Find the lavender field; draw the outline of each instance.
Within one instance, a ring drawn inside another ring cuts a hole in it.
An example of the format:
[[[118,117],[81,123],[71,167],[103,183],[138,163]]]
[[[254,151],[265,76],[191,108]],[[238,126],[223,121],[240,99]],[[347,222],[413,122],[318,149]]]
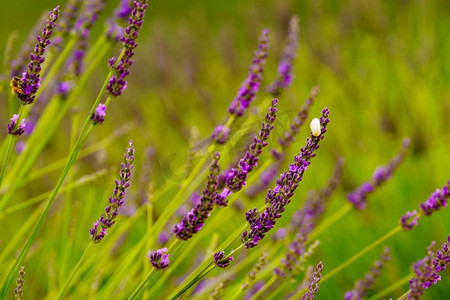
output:
[[[435,299],[450,299],[450,214],[447,205],[450,195],[450,41],[450,3],[443,1],[350,1],[314,0],[241,1],[49,0],[41,1],[2,1],[0,100],[0,179],[0,299]]]

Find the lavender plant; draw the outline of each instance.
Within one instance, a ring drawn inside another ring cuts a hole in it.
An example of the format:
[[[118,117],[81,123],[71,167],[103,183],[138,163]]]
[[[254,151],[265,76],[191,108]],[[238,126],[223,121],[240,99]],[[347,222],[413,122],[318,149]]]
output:
[[[259,4],[227,3],[226,11],[202,3],[155,3],[149,19],[146,0],[66,0],[39,21],[28,37],[23,35],[36,20],[7,2],[1,4],[7,24],[17,24],[6,42],[8,27],[2,27],[6,44],[0,83],[0,118],[6,127],[0,139],[0,283],[0,299],[26,295],[43,298],[136,299],[303,299],[344,297],[350,299],[370,298],[446,299],[449,237],[439,250],[430,245],[425,258],[415,263],[409,275],[404,262],[421,256],[419,246],[448,226],[446,211],[450,188],[450,180],[422,203],[418,202],[437,181],[448,180],[447,67],[442,55],[450,49],[445,40],[445,21],[450,17],[444,3],[408,3],[402,19],[390,19],[396,7],[384,2],[303,2],[300,7],[292,1]],[[388,276],[378,276],[387,259],[386,252],[353,287],[341,283],[364,273],[364,263],[356,263],[380,246],[393,248]],[[132,137],[107,207],[100,213],[99,200],[109,196],[105,184],[113,180],[116,169],[110,167],[121,152],[118,146],[125,134]],[[411,137],[393,159],[370,175],[363,166],[377,163],[405,134]],[[333,110],[333,129],[322,144],[329,120],[326,108],[319,119],[310,117],[318,100]],[[246,64],[259,27],[263,29],[247,75],[238,73]],[[344,156],[353,177],[339,159],[326,186],[316,189],[330,173],[337,156]],[[46,9],[40,1],[27,4],[30,14]],[[313,165],[309,164],[321,145],[320,155]],[[378,203],[367,205],[376,190]],[[303,105],[298,96],[310,91]],[[134,147],[153,150],[134,154]],[[387,190],[380,187],[394,177]],[[305,138],[307,143],[301,149],[298,141]],[[299,15],[303,25],[300,39]],[[270,49],[274,56],[268,56],[270,28]],[[355,182],[365,182],[354,190]],[[403,162],[408,149],[412,154]],[[295,10],[301,13],[289,19]],[[402,162],[402,172],[395,172]],[[238,93],[231,87],[240,85]]]

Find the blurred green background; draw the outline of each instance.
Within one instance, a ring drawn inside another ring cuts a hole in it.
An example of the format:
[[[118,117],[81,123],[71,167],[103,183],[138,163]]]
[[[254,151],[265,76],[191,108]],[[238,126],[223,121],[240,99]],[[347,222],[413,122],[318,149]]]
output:
[[[270,28],[270,47],[263,87],[275,77],[277,64],[283,49],[285,34],[290,16],[297,14],[301,19],[300,47],[292,86],[280,98],[280,123],[275,132],[280,135],[295,115],[313,86],[319,84],[322,91],[310,115],[317,116],[323,107],[330,107],[332,122],[319,154],[314,160],[284,217],[279,224],[287,224],[289,217],[305,198],[307,190],[322,186],[331,174],[335,159],[341,155],[346,159],[343,183],[333,198],[328,216],[343,205],[348,192],[370,177],[376,167],[389,161],[399,150],[403,137],[408,136],[413,140],[410,153],[393,178],[373,194],[365,211],[350,213],[321,236],[322,244],[314,260],[324,260],[324,274],[397,225],[401,215],[418,207],[435,189],[444,185],[450,177],[450,84],[450,34],[450,1],[287,1],[151,1],[139,42],[127,89],[122,96],[113,101],[104,124],[98,127],[91,138],[90,143],[110,135],[112,131],[131,121],[131,128],[109,147],[82,160],[73,172],[78,175],[89,174],[102,167],[116,166],[121,158],[126,141],[133,137],[137,150],[137,164],[133,190],[135,196],[142,187],[138,183],[144,172],[145,147],[152,147],[155,152],[150,168],[156,188],[166,180],[180,180],[184,176],[173,171],[185,163],[189,129],[196,125],[202,139],[206,139],[214,127],[225,119],[228,106],[246,75],[259,33],[264,28]],[[450,212],[445,208],[429,218],[422,218],[414,231],[399,234],[386,243],[391,249],[393,258],[375,285],[380,290],[408,274],[411,264],[425,255],[425,248],[434,239],[440,246],[450,232]],[[14,30],[19,34],[17,50],[40,15],[61,1],[1,1],[0,49],[4,49],[9,33]],[[383,247],[379,247],[337,276],[319,287],[318,299],[340,299],[368,269]],[[64,156],[68,149],[68,133],[70,122],[66,122],[35,166],[36,170]],[[36,293],[46,294],[45,272],[51,275],[52,270],[44,257],[41,263],[31,266],[27,275]],[[82,115],[88,110],[107,73],[106,58],[80,101]],[[57,172],[21,190],[16,198],[27,198],[51,189],[57,177]],[[447,270],[441,281],[426,292],[424,299],[444,299],[450,295],[450,274]],[[31,211],[22,211],[3,221],[6,228],[2,234],[6,241]],[[103,29],[102,24],[117,4],[108,0],[107,7],[93,33],[92,40],[96,39]],[[4,91],[0,96],[0,124],[6,124],[9,117]],[[292,155],[296,153],[306,137],[304,130],[292,148]],[[237,228],[243,221],[243,211],[232,216]],[[407,291],[408,286],[402,286],[391,295],[394,299]],[[111,177],[96,188],[111,190]],[[89,189],[74,191],[79,199],[84,199]],[[267,96],[261,91],[256,101],[254,108]],[[165,203],[156,203],[156,216]],[[118,55],[119,45],[109,56]],[[85,230],[91,223],[79,225]],[[256,206],[264,202],[261,195]],[[92,212],[93,219],[98,213],[98,209]],[[275,146],[276,138],[271,139],[271,145]]]

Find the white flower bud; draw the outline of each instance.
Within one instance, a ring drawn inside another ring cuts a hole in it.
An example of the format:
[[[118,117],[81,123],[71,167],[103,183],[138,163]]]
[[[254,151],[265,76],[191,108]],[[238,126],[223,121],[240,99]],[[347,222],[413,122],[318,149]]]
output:
[[[318,137],[321,133],[321,129],[320,120],[318,118],[314,118],[311,122],[310,124],[310,128],[312,133],[315,137]]]

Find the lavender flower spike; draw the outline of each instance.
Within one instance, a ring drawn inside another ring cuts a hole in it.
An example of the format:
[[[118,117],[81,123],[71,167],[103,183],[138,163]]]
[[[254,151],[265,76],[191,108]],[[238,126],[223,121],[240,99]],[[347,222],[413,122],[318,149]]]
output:
[[[355,284],[354,288],[346,293],[344,299],[347,300],[359,300],[366,297],[368,292],[372,287],[375,282],[376,278],[380,276],[383,265],[391,259],[389,253],[389,248],[386,247],[381,255],[379,260],[375,261],[372,267],[370,272],[365,274],[364,279],[358,280]]]
[[[259,38],[258,48],[254,56],[253,63],[250,67],[250,72],[248,76],[244,81],[241,86],[236,96],[230,105],[229,109],[229,113],[238,116],[242,116],[242,115],[250,104],[255,98],[259,88],[261,82],[268,50],[268,37],[269,31],[265,28]]]
[[[208,176],[206,188],[203,190],[203,194],[199,202],[182,220],[179,224],[175,225],[174,230],[176,237],[182,240],[187,240],[190,238],[201,229],[206,221],[215,205],[216,198],[218,197],[217,189],[218,185],[217,177],[220,171],[220,168],[218,162],[220,158],[220,153],[215,153],[214,160],[210,167],[210,172]]]
[[[15,298],[19,300],[22,298],[23,292],[23,288],[25,272],[24,269],[23,265],[19,271],[19,276],[16,281],[17,286],[15,290],[14,289]]]
[[[14,114],[12,118],[11,117],[10,122],[7,126],[7,131],[9,135],[18,136],[22,135],[24,133],[26,125],[25,120],[25,118],[21,120],[21,122],[18,128],[16,128],[17,126],[19,115],[15,114]]]
[[[402,148],[399,154],[392,159],[391,160],[388,165],[378,167],[373,174],[372,179],[364,183],[359,187],[354,190],[348,194],[347,198],[353,205],[356,209],[360,210],[364,209],[367,205],[367,196],[391,177],[393,173],[398,167],[403,160],[405,156],[408,149],[410,143],[408,138],[403,140]]]
[[[140,1],[134,0],[134,8],[132,11],[128,21],[128,27],[125,28],[121,41],[125,49],[119,60],[116,58],[111,58],[108,62],[113,74],[110,79],[106,88],[109,94],[114,97],[121,95],[127,86],[127,81],[124,79],[130,74],[129,69],[133,62],[131,59],[135,53],[133,51],[137,46],[136,40],[139,34],[140,29],[143,23],[144,16],[147,8],[147,0],[142,0]]]
[[[432,242],[430,246],[427,249],[427,255],[423,259],[416,262],[413,266],[415,276],[409,281],[410,287],[410,291],[406,297],[408,300],[419,299],[423,295],[424,291],[441,279],[439,273],[446,269],[447,265],[450,264],[450,234],[447,238],[447,242],[444,242],[440,250],[435,251],[435,242]]]
[[[403,216],[401,217],[400,222],[402,227],[406,230],[410,230],[416,226],[417,226],[419,217],[424,215],[429,216],[443,207],[447,206],[447,200],[450,196],[450,179],[447,183],[442,189],[443,190],[438,189],[434,192],[431,195],[426,202],[420,204],[420,210],[419,215],[415,209],[413,212],[408,212]]]
[[[323,265],[321,261],[317,264],[316,268],[316,272],[313,273],[313,279],[310,283],[308,287],[308,291],[301,297],[301,300],[309,300],[314,299],[314,296],[317,292],[319,288],[318,284],[321,280],[322,276]]]
[[[151,253],[149,257],[152,265],[157,269],[160,270],[164,270],[168,268],[170,263],[169,258],[170,254],[167,253],[168,249],[167,248],[164,248],[160,249],[155,252]]]
[[[233,192],[236,192],[242,189],[245,184],[249,173],[256,167],[263,148],[268,145],[267,141],[274,127],[273,124],[275,122],[277,111],[278,99],[273,99],[272,104],[265,116],[265,122],[262,123],[259,135],[254,137],[253,143],[249,147],[243,158],[240,160],[237,168],[232,168],[229,172],[225,180],[226,187],[222,192],[217,200],[217,205],[222,206],[227,206],[227,202],[226,198]]]
[[[300,20],[298,16],[293,16],[289,22],[289,26],[286,45],[284,49],[282,57],[278,66],[278,72],[277,76],[275,80],[271,85],[267,87],[267,91],[275,97],[279,97],[282,92],[285,89],[291,84],[294,76],[293,69],[293,65],[295,61],[297,55],[297,51],[299,43],[299,24]]]
[[[105,104],[99,103],[99,104],[95,110],[91,117],[91,121],[92,120],[94,125],[98,124],[102,124],[106,115],[106,110],[107,108]]]
[[[233,261],[233,256],[230,256],[226,258],[224,258],[225,256],[224,251],[220,251],[214,254],[214,262],[217,267],[221,268],[225,268],[229,266],[231,261]]]
[[[98,221],[95,222],[93,228],[90,229],[90,237],[93,242],[98,243],[103,239],[106,234],[106,230],[111,227],[115,222],[115,218],[118,216],[120,207],[124,204],[124,199],[126,190],[130,185],[131,172],[134,166],[133,165],[135,150],[131,139],[124,155],[124,163],[121,164],[121,168],[119,178],[115,180],[115,187],[112,194],[109,198],[109,205],[106,207],[104,212]]]
[[[299,155],[294,157],[294,162],[289,165],[289,169],[283,173],[277,181],[277,184],[272,191],[270,188],[265,198],[268,205],[265,211],[259,213],[256,208],[246,213],[246,218],[250,225],[250,231],[244,231],[241,237],[242,242],[246,248],[253,248],[258,244],[259,240],[263,239],[266,233],[272,229],[276,222],[276,219],[280,218],[285,206],[290,202],[290,199],[293,195],[310,163],[310,160],[316,155],[315,151],[320,148],[319,143],[324,137],[324,134],[327,130],[327,126],[330,121],[328,117],[330,111],[326,108],[322,110],[322,117],[320,118],[321,134],[317,137],[310,133],[310,137],[307,139],[305,147],[301,148]]]
[[[26,72],[22,73],[22,77],[16,91],[17,96],[22,104],[24,105],[33,103],[35,99],[35,95],[40,87],[40,80],[41,65],[45,60],[44,55],[45,49],[50,43],[50,39],[53,28],[57,25],[55,23],[59,16],[59,5],[50,12],[45,26],[42,31],[41,35],[37,36],[37,42],[31,55],[31,61],[28,65]]]

